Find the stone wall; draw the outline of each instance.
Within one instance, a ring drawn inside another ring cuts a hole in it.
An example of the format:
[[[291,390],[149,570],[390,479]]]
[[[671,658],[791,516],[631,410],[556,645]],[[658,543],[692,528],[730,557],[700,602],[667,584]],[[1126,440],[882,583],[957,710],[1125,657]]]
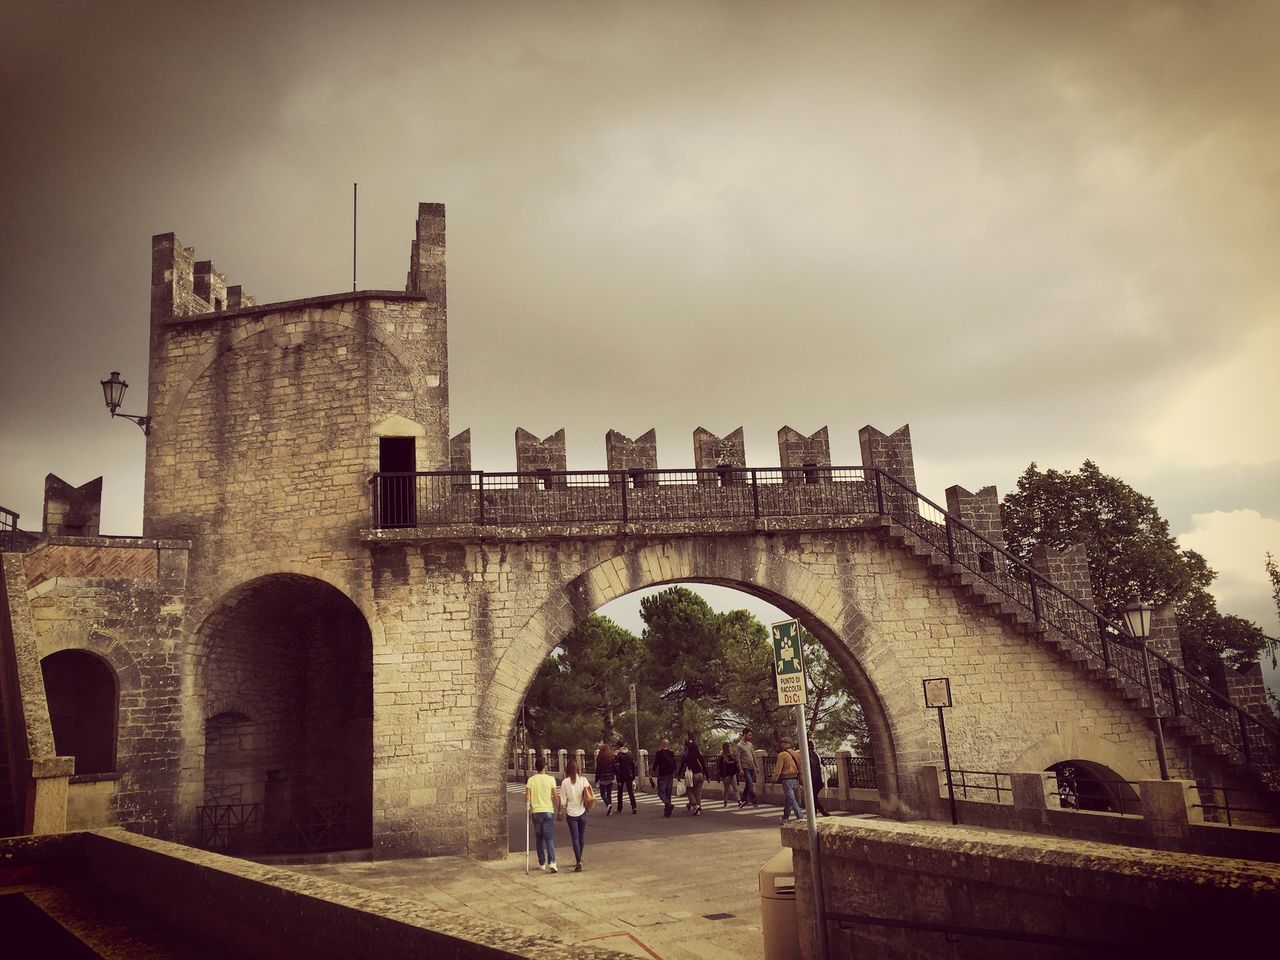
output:
[[[1280,865],[1203,857],[1079,841],[928,824],[873,821],[827,823],[819,829],[826,912],[844,917],[828,924],[829,956],[874,956],[880,958],[1052,958],[1122,954],[1135,957],[1251,955],[1274,938],[1273,918],[1280,905]],[[802,958],[817,958],[815,901],[808,837],[799,826],[783,827],[783,843],[793,850]]]
[[[101,719],[116,724],[115,781],[109,822],[142,833],[174,837],[178,828],[178,772],[182,748],[180,700],[184,692],[182,623],[184,618],[188,545],[184,542],[115,538],[50,538],[22,557],[25,598],[35,627],[37,654],[40,660],[62,651],[82,651],[100,658],[114,676],[117,692],[115,716]]]
[[[913,555],[861,530],[750,534],[720,533],[704,519],[686,536],[538,540],[531,531],[508,530],[510,538],[465,544],[450,540],[397,542],[392,531],[370,534],[375,645],[375,848],[379,854],[467,851],[476,856],[496,856],[505,850],[505,756],[519,700],[547,654],[581,618],[615,597],[645,586],[674,581],[707,581],[740,587],[797,615],[841,664],[870,721],[884,808],[900,815],[919,815],[914,770],[941,760],[937,724],[921,704],[920,681],[925,676],[950,675],[956,705],[947,718],[953,765],[1012,770],[1018,757],[1044,755],[1040,770],[1060,760],[1093,757],[1125,776],[1145,779],[1156,775],[1153,743],[1140,713],[1085,677],[1079,667],[1046,645],[1028,638],[940,581]],[[1185,774],[1188,759],[1171,743],[1174,771]],[[472,772],[465,784],[451,774],[462,765]]]

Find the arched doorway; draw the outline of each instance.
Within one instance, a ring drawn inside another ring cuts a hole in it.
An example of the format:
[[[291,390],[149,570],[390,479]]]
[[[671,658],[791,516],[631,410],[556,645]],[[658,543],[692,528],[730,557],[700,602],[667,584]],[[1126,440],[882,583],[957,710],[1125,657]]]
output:
[[[200,630],[200,650],[196,672],[204,707],[203,791],[200,815],[202,845],[224,849],[285,851],[361,847],[371,844],[372,802],[372,660],[370,627],[361,612],[342,592],[322,581],[298,575],[280,574],[262,577],[236,588],[219,602]]]
[[[1046,768],[1045,772],[1052,775],[1052,785],[1061,808],[1084,811],[1135,814],[1140,812],[1140,799],[1132,785],[1109,767],[1087,760],[1071,759],[1056,763]]]
[[[57,754],[74,756],[76,776],[115,773],[118,706],[118,687],[115,673],[107,662],[95,654],[84,650],[66,649],[47,656],[40,662]]]

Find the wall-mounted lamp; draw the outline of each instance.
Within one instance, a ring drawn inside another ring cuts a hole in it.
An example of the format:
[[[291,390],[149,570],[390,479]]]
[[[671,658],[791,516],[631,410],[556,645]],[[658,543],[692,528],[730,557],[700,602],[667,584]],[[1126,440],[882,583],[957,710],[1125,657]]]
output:
[[[149,416],[132,415],[118,412],[128,386],[127,382],[122,379],[118,371],[113,371],[108,379],[99,382],[103,390],[105,403],[113,418],[120,417],[133,421],[142,429],[145,435],[149,436],[150,432],[151,420]]]

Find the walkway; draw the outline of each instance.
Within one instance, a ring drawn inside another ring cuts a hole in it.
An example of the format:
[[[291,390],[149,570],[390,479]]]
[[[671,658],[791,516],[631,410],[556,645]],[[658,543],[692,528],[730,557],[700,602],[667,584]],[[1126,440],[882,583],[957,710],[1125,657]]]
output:
[[[742,811],[710,801],[699,818],[686,815],[681,799],[671,819],[665,819],[656,796],[637,794],[638,813],[605,816],[601,805],[590,815],[582,874],[572,873],[573,859],[566,826],[557,823],[556,840],[561,872],[553,876],[539,872],[535,856],[530,856],[531,874],[524,873],[524,830],[521,815],[522,785],[508,787],[512,852],[505,861],[479,862],[457,857],[299,866],[292,869],[384,893],[424,901],[454,912],[504,922],[529,932],[552,935],[576,943],[591,943],[650,960],[750,960],[763,957],[757,875],[760,867],[781,849],[778,806]]]

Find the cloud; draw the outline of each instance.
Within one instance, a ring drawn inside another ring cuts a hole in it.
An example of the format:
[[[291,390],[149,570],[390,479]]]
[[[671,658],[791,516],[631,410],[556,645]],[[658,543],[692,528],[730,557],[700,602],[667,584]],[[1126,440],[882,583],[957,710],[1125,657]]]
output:
[[[1210,588],[1222,612],[1238,615],[1254,621],[1270,636],[1280,636],[1280,622],[1272,599],[1270,582],[1265,571],[1265,558],[1268,551],[1280,557],[1280,519],[1266,517],[1251,508],[1226,512],[1199,513],[1192,516],[1191,530],[1176,537],[1182,546],[1200,552],[1219,575]]]

